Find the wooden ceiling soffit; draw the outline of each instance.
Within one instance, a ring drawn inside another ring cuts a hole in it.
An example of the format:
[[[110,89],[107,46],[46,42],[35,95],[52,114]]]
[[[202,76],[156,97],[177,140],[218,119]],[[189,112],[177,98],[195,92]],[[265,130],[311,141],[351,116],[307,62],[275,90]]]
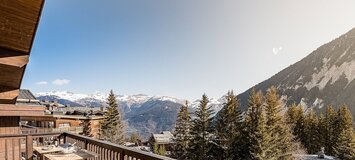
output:
[[[37,26],[39,18],[43,3],[43,0],[0,0],[0,47],[20,52],[25,54],[29,54],[32,44],[34,36]]]
[[[26,66],[29,60],[29,56],[38,24],[44,1],[45,0],[0,0],[0,104],[15,104],[19,91]]]

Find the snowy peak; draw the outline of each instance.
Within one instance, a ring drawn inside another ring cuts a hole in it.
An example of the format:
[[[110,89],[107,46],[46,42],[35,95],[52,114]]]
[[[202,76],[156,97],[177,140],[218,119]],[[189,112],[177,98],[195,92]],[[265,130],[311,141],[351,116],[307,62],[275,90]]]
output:
[[[78,94],[73,92],[67,91],[53,91],[49,92],[40,92],[34,95],[38,96],[36,97],[45,96],[56,96],[62,99],[66,99],[72,101],[76,101],[81,99],[90,98],[96,99],[104,101],[106,95],[102,95],[101,93],[97,92],[96,92],[93,94]]]
[[[105,104],[105,102],[108,96],[108,94],[104,94],[100,92],[96,92],[91,94],[84,94],[76,93],[68,91],[53,91],[49,92],[40,92],[35,95],[41,99],[41,97],[53,97],[56,99],[63,99],[75,102],[80,104],[84,106],[92,106],[91,104],[95,104],[94,108],[96,105],[100,105]],[[172,97],[168,96],[150,96],[143,94],[138,94],[134,95],[117,95],[116,99],[119,103],[123,103],[129,107],[133,106],[138,107],[142,104],[146,102],[151,100],[160,101],[170,101],[176,103],[182,104],[186,101],[185,100]]]
[[[218,112],[223,108],[223,104],[227,101],[225,101],[225,96],[222,97],[218,99],[214,98],[210,98],[208,99],[209,101],[208,105],[211,106],[212,106],[212,110],[214,111],[214,114],[218,114],[216,113]],[[188,104],[192,109],[197,109],[199,107],[200,101],[201,100],[196,100]]]

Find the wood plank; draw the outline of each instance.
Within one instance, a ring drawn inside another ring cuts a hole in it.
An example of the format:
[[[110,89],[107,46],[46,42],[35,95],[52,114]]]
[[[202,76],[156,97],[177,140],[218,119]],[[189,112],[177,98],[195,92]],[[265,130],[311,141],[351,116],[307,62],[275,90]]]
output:
[[[30,106],[22,105],[6,104],[0,104],[0,111],[44,111],[45,109],[45,107],[43,106]]]
[[[0,111],[0,116],[43,116],[44,114],[44,112],[42,111]]]
[[[0,46],[3,47],[29,54],[35,32],[37,27],[38,21],[43,3],[43,0],[0,0]]]
[[[14,89],[19,89],[20,87],[21,82],[22,78],[25,68],[25,66],[20,68],[18,67],[1,64],[0,65],[0,86],[9,88]]]
[[[29,56],[27,55],[7,56],[9,55],[0,55],[0,64],[2,64],[16,67],[20,68],[25,66],[28,62],[29,60]]]
[[[19,89],[14,89],[16,90],[11,90],[0,92],[0,99],[3,100],[12,100],[16,99],[19,94]]]

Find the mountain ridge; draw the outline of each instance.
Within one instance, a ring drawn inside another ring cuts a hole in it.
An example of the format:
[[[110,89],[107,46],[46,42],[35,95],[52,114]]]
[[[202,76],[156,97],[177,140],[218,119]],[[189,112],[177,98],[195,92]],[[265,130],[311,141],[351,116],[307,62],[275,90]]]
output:
[[[355,101],[351,98],[355,97],[355,93],[351,92],[355,89],[355,28],[350,30],[350,31],[319,47],[304,58],[277,73],[268,79],[259,83],[237,96],[241,101],[242,107],[244,110],[246,105],[249,94],[253,88],[265,92],[269,87],[274,86],[279,90],[280,95],[284,96],[286,104],[296,103],[304,105],[307,108],[313,108],[316,110],[324,110],[326,105],[332,105],[337,108],[340,105],[345,104],[349,105],[352,113],[355,114],[355,108],[351,106],[355,105]]]
[[[147,138],[153,133],[158,133],[162,131],[169,130],[169,131],[173,130],[178,112],[181,106],[185,104],[185,100],[169,96],[150,96],[143,94],[137,94],[133,95],[118,95],[116,99],[121,110],[123,114],[123,120],[128,124],[127,131],[128,135],[134,132],[138,132],[142,137]],[[59,103],[64,103],[64,105],[70,104],[70,106],[75,107],[73,104],[78,104],[81,106],[97,107],[106,105],[106,99],[107,95],[102,93],[98,92],[91,94],[77,94],[72,92],[66,91],[53,91],[49,92],[42,92],[35,94],[39,100],[55,100]],[[223,102],[224,104],[223,98],[218,99],[210,98],[211,104],[216,114],[222,107]],[[189,103],[190,108],[189,109],[192,113],[196,107],[197,108],[199,104],[199,99]]]

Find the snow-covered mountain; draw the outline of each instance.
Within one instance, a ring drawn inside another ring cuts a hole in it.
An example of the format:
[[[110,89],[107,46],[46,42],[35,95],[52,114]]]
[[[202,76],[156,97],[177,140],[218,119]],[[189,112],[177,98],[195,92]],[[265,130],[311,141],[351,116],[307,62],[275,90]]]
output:
[[[218,113],[223,107],[223,104],[226,102],[225,97],[226,96],[222,96],[222,97],[218,99],[214,98],[209,98],[209,106],[212,106],[212,110],[214,111],[214,115]],[[192,109],[190,110],[193,110],[199,107],[200,101],[201,100],[196,100],[192,102],[187,105]]]
[[[103,105],[106,105],[105,102],[109,94],[104,94],[100,92],[96,92],[91,94],[86,94],[76,93],[68,91],[52,91],[50,92],[40,92],[34,95],[40,100],[48,100],[52,101],[54,100],[61,101],[65,100],[64,105],[70,102],[71,106],[74,107],[72,104],[76,104],[81,106],[94,107],[99,107]],[[127,112],[135,108],[139,108],[143,104],[148,101],[168,101],[179,104],[185,104],[186,99],[181,99],[169,96],[150,96],[143,94],[138,94],[134,95],[117,95],[116,99],[121,106],[125,112]],[[224,97],[217,99],[213,98],[209,98],[210,104],[215,112],[217,112],[221,109],[222,105],[225,102]],[[189,107],[193,109],[197,108],[200,100],[196,100],[188,103]]]
[[[134,95],[118,95],[116,98],[119,105],[124,114],[124,118],[127,123],[129,127],[127,128],[128,132],[133,132],[137,131],[141,136],[147,138],[152,133],[157,133],[166,130],[172,130],[174,126],[176,119],[177,113],[186,100],[173,97],[169,96],[150,96],[143,94],[138,94]],[[106,101],[108,95],[100,92],[96,92],[91,94],[80,94],[67,91],[54,91],[50,92],[42,92],[35,94],[39,100],[43,100],[56,101],[62,104],[66,105],[70,105],[72,107],[78,106],[97,107],[104,106],[106,105],[105,101]],[[223,97],[219,99],[210,98],[210,104],[216,114],[221,108],[224,101]],[[190,103],[189,101],[190,111],[192,112],[197,108],[199,104],[199,99]]]
[[[351,111],[355,116],[355,99],[354,101],[355,93],[355,28],[345,34],[328,43],[323,45],[301,60],[276,74],[269,79],[258,84],[238,96],[240,98],[243,108],[247,103],[247,99],[252,89],[261,90],[264,92],[271,86],[275,86],[279,89],[279,93],[284,96],[287,103],[299,103],[306,107],[315,109],[316,110],[324,110],[326,105],[332,105],[336,107],[343,104],[348,104]]]
[[[46,97],[52,97],[52,99],[58,99],[56,100],[62,99],[74,102],[78,104],[80,104],[80,106],[95,107],[99,107],[106,104],[105,103],[106,99],[107,99],[108,95],[100,92],[96,92],[91,94],[86,94],[76,93],[68,91],[53,91],[49,92],[40,92],[36,94],[35,94],[38,99],[42,100],[46,100]],[[125,103],[125,106],[129,109],[132,107],[140,107],[140,105],[148,101],[149,100],[170,101],[176,103],[183,104],[185,100],[172,97],[168,96],[150,96],[143,94],[139,94],[135,95],[117,95],[116,99],[120,103]]]

